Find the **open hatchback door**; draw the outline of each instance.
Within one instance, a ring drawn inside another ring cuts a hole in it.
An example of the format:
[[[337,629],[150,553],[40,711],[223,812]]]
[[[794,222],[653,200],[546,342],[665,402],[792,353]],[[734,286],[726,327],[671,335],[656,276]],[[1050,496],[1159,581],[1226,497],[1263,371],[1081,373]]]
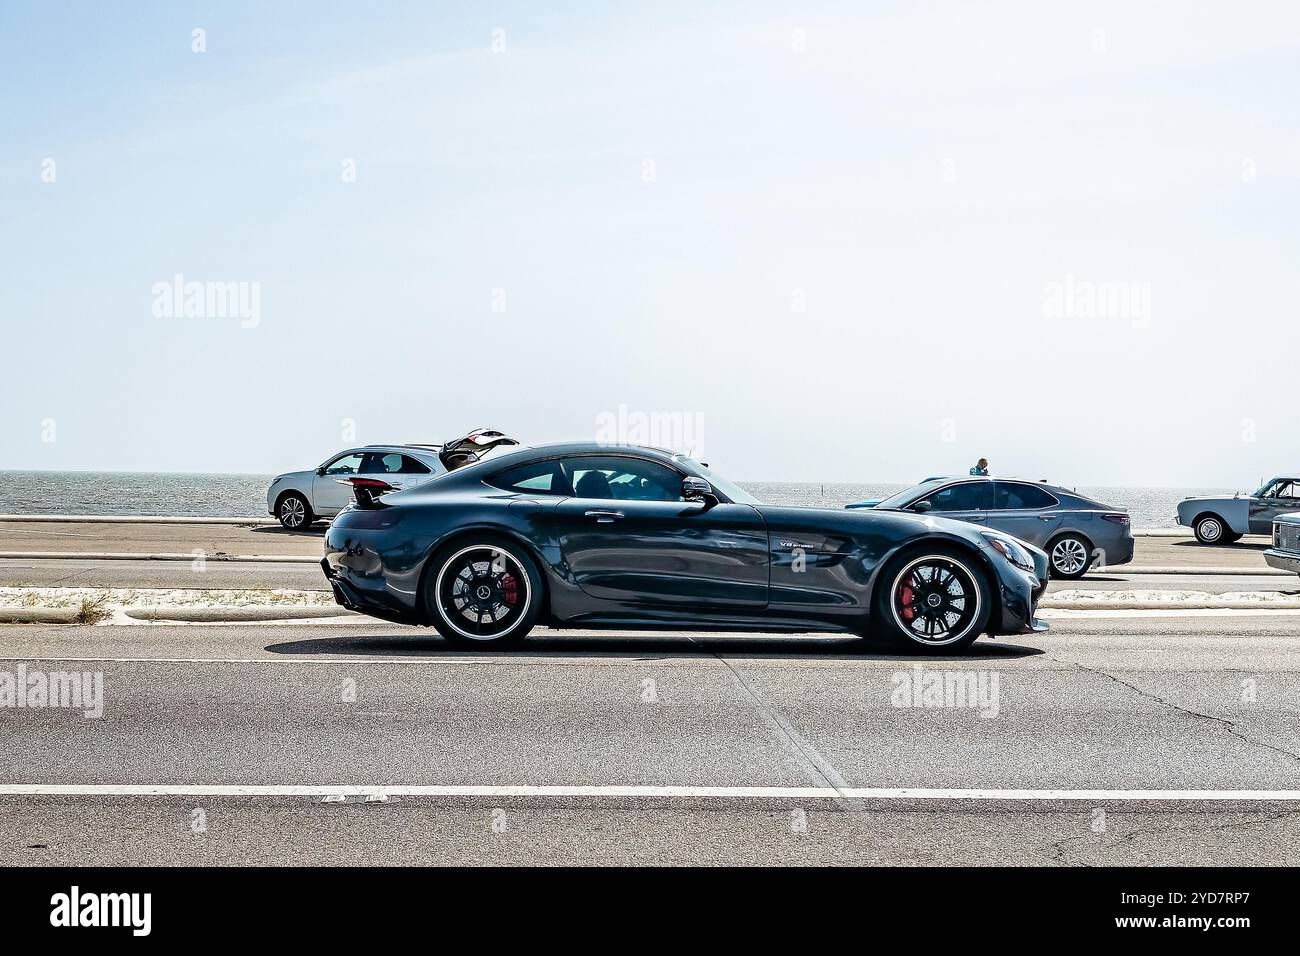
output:
[[[477,428],[464,437],[450,441],[443,445],[439,453],[439,458],[449,472],[480,460],[493,450],[506,446],[518,446],[520,442],[498,430],[487,428]]]
[[[487,428],[478,428],[461,438],[454,439],[440,446],[420,446],[426,448],[437,447],[439,460],[448,472],[481,460],[497,449],[509,446],[518,446],[520,442],[498,430]],[[351,486],[356,506],[361,509],[383,508],[382,496],[401,488],[380,477],[373,475],[361,474],[335,479],[339,483]]]

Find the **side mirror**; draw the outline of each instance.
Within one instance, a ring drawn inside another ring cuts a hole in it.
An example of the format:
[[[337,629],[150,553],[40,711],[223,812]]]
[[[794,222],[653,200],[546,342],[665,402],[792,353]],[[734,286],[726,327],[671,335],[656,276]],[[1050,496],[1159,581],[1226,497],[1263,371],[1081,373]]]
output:
[[[926,500],[922,500],[912,505],[911,510],[918,513],[925,513],[931,511],[933,506],[932,502]]]
[[[326,466],[322,465],[317,468],[315,472],[317,476],[324,476],[326,473]]]
[[[718,504],[718,500],[713,491],[711,484],[705,479],[693,476],[683,477],[681,495],[684,500],[702,502],[708,507]]]

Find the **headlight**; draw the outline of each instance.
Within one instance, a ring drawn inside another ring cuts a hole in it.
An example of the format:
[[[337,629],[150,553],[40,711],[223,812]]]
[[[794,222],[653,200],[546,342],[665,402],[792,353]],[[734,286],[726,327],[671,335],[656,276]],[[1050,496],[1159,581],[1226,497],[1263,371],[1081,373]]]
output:
[[[981,532],[992,547],[996,550],[1012,564],[1017,567],[1027,571],[1034,571],[1033,557],[1014,539],[1005,535],[987,531]]]

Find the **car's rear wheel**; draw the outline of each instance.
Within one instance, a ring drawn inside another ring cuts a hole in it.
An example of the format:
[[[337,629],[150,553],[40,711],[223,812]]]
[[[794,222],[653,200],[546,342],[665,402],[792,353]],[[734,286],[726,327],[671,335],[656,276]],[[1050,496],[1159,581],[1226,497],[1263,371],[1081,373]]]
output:
[[[315,518],[312,508],[303,495],[296,492],[290,492],[281,496],[276,507],[276,516],[284,528],[291,530],[300,530],[311,525]]]
[[[1065,534],[1053,540],[1048,550],[1052,578],[1075,579],[1083,577],[1090,567],[1093,559],[1091,543],[1081,536],[1072,534]]]
[[[985,577],[969,556],[944,548],[928,548],[912,552],[893,562],[886,570],[877,589],[876,618],[890,639],[914,649],[922,648],[932,653],[950,653],[969,647],[983,631],[991,610],[991,594]]]
[[[1201,544],[1214,545],[1223,543],[1228,530],[1221,518],[1216,515],[1204,515],[1197,519],[1194,526],[1194,533],[1196,538]]]
[[[513,646],[523,640],[531,630],[540,612],[543,582],[535,563],[519,545],[494,538],[462,540],[435,554],[424,584],[425,609],[431,622],[450,643],[464,646],[497,647]]]

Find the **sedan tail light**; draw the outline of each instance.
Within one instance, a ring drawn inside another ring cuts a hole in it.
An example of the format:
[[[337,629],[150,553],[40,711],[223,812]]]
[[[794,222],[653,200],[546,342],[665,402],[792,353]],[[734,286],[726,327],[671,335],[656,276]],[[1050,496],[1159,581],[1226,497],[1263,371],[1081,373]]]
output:
[[[1104,513],[1101,517],[1105,520],[1118,524],[1126,526],[1130,525],[1130,516],[1126,513]]]

